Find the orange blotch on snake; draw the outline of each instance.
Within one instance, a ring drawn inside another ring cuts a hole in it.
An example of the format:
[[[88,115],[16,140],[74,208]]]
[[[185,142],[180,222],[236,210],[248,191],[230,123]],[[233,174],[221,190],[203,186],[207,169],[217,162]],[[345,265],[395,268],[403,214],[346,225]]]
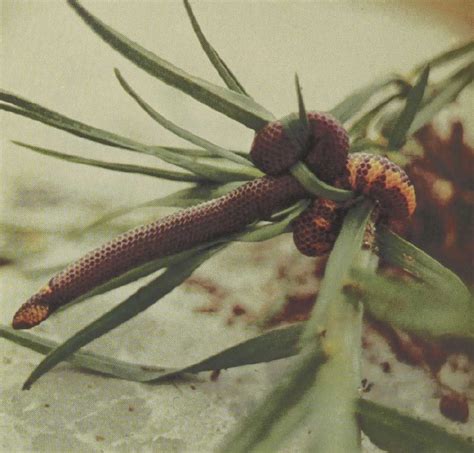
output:
[[[347,172],[348,176],[347,181],[348,187],[356,192],[361,193],[378,202],[381,216],[388,221],[397,221],[404,220],[412,215],[416,207],[416,200],[414,188],[405,171],[385,157],[366,153],[355,153],[349,155],[347,163]]]
[[[404,170],[383,156],[374,155],[366,153],[353,153],[347,158],[346,173],[336,181],[338,185],[364,195],[376,202],[380,219],[393,225],[407,219],[415,209],[416,205],[414,188]],[[330,251],[339,232],[344,214],[344,208],[333,201],[319,199],[314,201],[293,223],[293,237],[295,245],[302,254],[309,256],[320,256],[326,254]]]
[[[315,199],[311,205],[296,218],[292,225],[293,233],[293,239],[296,247],[303,255],[310,256],[321,256],[326,254],[331,250],[340,228],[342,222],[344,210],[338,206],[336,202],[324,199]]]

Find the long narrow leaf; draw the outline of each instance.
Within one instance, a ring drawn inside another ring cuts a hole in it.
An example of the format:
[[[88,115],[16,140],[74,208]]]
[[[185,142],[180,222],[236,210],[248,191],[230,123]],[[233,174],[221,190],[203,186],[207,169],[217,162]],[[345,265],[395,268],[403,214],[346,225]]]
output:
[[[188,0],[184,0],[185,8],[195,33],[205,53],[216,70],[229,89],[244,95],[248,96],[245,90],[238,80],[213,47],[209,42],[203,33],[201,28],[196,18]]]
[[[329,359],[333,349],[325,351],[321,343],[321,337],[312,325],[308,331],[308,322],[304,328],[305,338],[301,341],[302,349],[295,365],[281,381],[277,387],[260,403],[256,411],[242,421],[237,428],[226,440],[221,448],[221,452],[242,453],[249,451],[274,451],[279,448],[312,412],[322,409],[314,405],[314,385],[321,366],[325,360]],[[365,204],[356,208],[348,217],[343,228],[346,232],[341,234],[336,242],[335,250],[340,249],[332,253],[330,259],[336,252],[336,262],[333,258],[332,270],[327,265],[326,274],[331,271],[333,280],[341,279],[337,283],[336,293],[342,296],[341,292],[344,278],[344,273],[340,271],[340,261],[346,249],[353,250],[353,256],[358,252],[365,227],[358,225],[364,222],[370,210]],[[349,269],[352,256],[344,257],[342,269]],[[348,314],[354,309],[347,303]],[[331,296],[329,286],[326,290],[327,296]],[[350,425],[355,426],[353,416]],[[319,297],[315,308],[316,310],[319,303]]]
[[[72,234],[74,236],[83,235],[117,218],[137,210],[148,208],[163,207],[175,207],[184,208],[193,206],[200,203],[205,202],[211,199],[219,197],[242,185],[237,182],[233,182],[221,185],[211,184],[203,184],[180,190],[166,196],[153,199],[136,205],[119,208],[108,212],[84,227],[80,229],[76,229]]]
[[[284,232],[294,216],[305,207],[301,203],[294,212],[289,214],[287,218],[277,223],[274,228],[264,228],[256,233],[251,227],[248,231],[225,238],[218,239],[208,244],[203,244],[185,252],[153,261],[130,271],[123,275],[113,279],[72,302],[68,307],[87,298],[103,293],[124,285],[155,272],[166,266],[167,270],[150,284],[144,287],[125,301],[76,334],[59,347],[39,365],[25,384],[25,388],[30,387],[32,383],[66,357],[73,352],[116,327],[147,308],[169,292],[186,278],[204,261],[226,245],[230,240],[240,240],[245,241],[247,236],[250,241],[266,240]],[[210,250],[205,252],[206,247]]]
[[[298,162],[291,167],[289,171],[305,188],[310,193],[319,197],[339,201],[344,201],[353,197],[353,192],[337,188],[330,185],[321,180],[299,159]],[[299,151],[302,156],[307,145],[309,127],[298,77],[295,75],[295,80],[297,93],[299,110],[298,114],[293,113],[285,117],[281,120],[285,133],[293,144]]]
[[[399,98],[401,96],[400,92],[387,97],[370,110],[351,126],[349,133],[352,139],[352,148],[354,148],[354,142],[360,139],[365,139],[367,136],[368,129],[371,123],[376,116],[388,105],[393,101]]]
[[[215,155],[216,154],[204,149],[189,148],[166,146],[161,146],[158,148],[162,148],[177,154],[184,155],[189,157],[202,158],[214,158],[212,159],[219,158]],[[249,160],[251,159],[248,152],[232,150],[232,152],[241,156]],[[153,146],[150,147],[153,148]]]
[[[234,240],[244,242],[259,242],[268,240],[283,233],[289,232],[291,222],[309,205],[309,201],[305,200],[295,204],[289,212],[280,220],[267,225],[261,226],[255,225],[247,230],[248,231],[236,236]]]
[[[169,163],[185,169],[207,180],[217,182],[224,182],[253,179],[258,174],[254,168],[241,167],[237,168],[225,167],[202,162],[187,155],[182,155],[162,147],[146,145],[110,132],[90,126],[84,123],[76,121],[56,112],[13,94],[0,89],[0,100],[9,104],[0,103],[0,109],[32,119],[65,131],[77,136],[103,144],[150,155],[157,157]]]
[[[85,165],[121,172],[139,174],[169,180],[188,182],[199,182],[203,179],[193,174],[178,172],[136,165],[101,161],[63,153],[49,149],[31,145],[17,141],[11,141],[17,145],[29,149],[43,155],[73,163]]]
[[[443,428],[428,422],[400,412],[394,409],[360,398],[358,405],[358,411],[362,428],[372,442],[380,448],[391,453],[405,453],[409,452],[424,453],[472,453],[474,449],[474,443],[457,435],[450,433]]]
[[[207,243],[201,244],[183,252],[154,260],[130,270],[124,274],[112,279],[78,298],[59,309],[58,312],[67,308],[76,303],[81,302],[91,297],[105,293],[145,277],[162,269],[191,258],[196,254],[208,248],[234,241],[245,242],[258,242],[268,240],[283,233],[288,232],[290,223],[304,210],[309,201],[302,201],[297,203],[289,210],[285,214],[282,218],[264,226],[260,226],[257,224],[250,225],[245,231],[225,237],[219,238]],[[54,269],[55,272],[62,268],[60,265],[59,269]]]
[[[303,130],[306,132],[309,128],[307,113],[302,93],[302,89],[300,83],[299,78],[297,74],[295,74],[295,86],[297,95],[298,105],[298,109],[299,123],[303,126]]]
[[[438,86],[433,90],[433,94],[426,101],[418,112],[409,129],[407,135],[413,134],[423,126],[431,121],[437,113],[441,111],[445,106],[455,101],[459,94],[469,85],[473,82],[474,76],[474,63],[470,63]]]
[[[342,228],[327,262],[324,278],[321,285],[315,307],[301,337],[302,345],[310,344],[320,335],[323,350],[327,353],[327,361],[319,372],[315,382],[308,395],[316,409],[308,415],[311,424],[317,424],[320,428],[316,435],[309,435],[310,451],[332,451],[337,452],[356,451],[360,449],[359,431],[354,413],[360,379],[360,341],[362,321],[362,311],[360,306],[347,303],[343,288],[350,270],[356,263],[356,259],[361,253],[362,243],[373,206],[369,201],[363,201],[350,210],[346,216]]]
[[[456,298],[462,301],[470,300],[471,296],[469,291],[458,276],[427,254],[385,227],[380,227],[377,238],[381,256],[388,262],[394,265],[406,270],[414,276],[428,284],[435,289],[439,290],[444,288],[443,292],[449,293],[451,297]]]
[[[273,451],[271,450],[263,449],[261,444],[271,435],[272,431],[278,431],[280,416],[291,412],[304,397],[314,381],[314,377],[325,358],[317,343],[300,353],[298,365],[291,370],[259,405],[257,409],[240,424],[237,429],[228,436],[219,451],[227,453],[246,453],[250,451]]]
[[[361,297],[367,310],[371,313],[373,317],[405,331],[413,332],[420,336],[437,337],[451,337],[462,338],[474,341],[474,301],[456,297],[447,285],[441,288],[434,288],[428,285],[417,282],[408,282],[371,274],[359,270],[352,273],[357,294]]]
[[[0,109],[14,113],[65,131],[77,136],[103,144],[129,150],[136,150],[140,149],[140,152],[156,156],[156,153],[149,149],[144,145],[127,138],[118,135],[86,124],[67,117],[52,110],[45,108],[22,97],[4,90],[0,90],[0,101],[5,102],[0,105]]]
[[[404,108],[397,119],[389,138],[388,143],[388,147],[391,149],[399,149],[405,143],[406,135],[412,124],[418,110],[419,110],[425,91],[428,81],[430,70],[430,66],[426,66],[424,70],[420,75],[415,84],[408,94]]]
[[[426,124],[427,124],[447,105],[455,101],[458,96],[467,86],[473,82],[474,76],[474,64],[471,60],[467,64],[437,83],[428,86],[420,107],[406,135],[410,136]],[[384,117],[380,118],[377,127],[386,138],[391,134],[397,117],[400,116],[400,110],[387,113]]]
[[[351,145],[350,152],[353,153],[370,150],[371,153],[376,154],[380,154],[384,155],[388,152],[386,146],[375,141],[367,138],[359,138],[354,141]]]
[[[362,88],[355,91],[331,110],[330,113],[343,123],[347,121],[360,111],[360,110],[371,97],[371,96],[395,83],[406,85],[406,82],[397,75],[390,75],[375,81]]]
[[[301,160],[290,169],[291,174],[304,186],[307,191],[319,197],[337,201],[346,201],[354,197],[354,192],[337,188],[330,185],[319,179]]]
[[[126,362],[95,353],[80,351],[68,357],[67,361],[82,368],[123,379],[141,382],[155,382],[174,377],[181,374],[231,368],[237,366],[266,362],[292,356],[299,353],[298,340],[304,325],[299,324],[271,331],[245,341],[222,351],[200,362],[177,369]],[[357,410],[363,430],[378,447],[395,452],[417,451],[422,452],[471,452],[473,448],[472,442],[431,423],[368,400],[359,399]],[[15,330],[9,327],[0,325],[0,337],[19,345],[45,355],[57,347],[58,343],[27,332]]]
[[[86,299],[112,290],[147,276],[161,269],[190,258],[195,254],[205,249],[219,244],[233,241],[244,242],[261,242],[272,238],[288,231],[288,225],[307,207],[307,202],[299,202],[294,208],[286,217],[279,221],[263,226],[254,225],[247,228],[247,230],[227,237],[218,239],[192,248],[192,249],[177,254],[151,261],[107,282],[76,300],[77,303]]]
[[[254,130],[259,130],[268,122],[274,119],[272,114],[248,97],[225,88],[219,87],[197,77],[188,74],[184,71],[137,44],[104,23],[94,16],[75,0],[68,0],[68,3],[92,30],[96,33],[109,45],[133,63],[153,76],[170,85],[184,92],[199,101]]]
[[[415,74],[423,71],[426,65],[430,64],[431,68],[434,68],[449,63],[456,59],[461,58],[467,55],[471,52],[474,52],[474,41],[471,41],[464,43],[459,46],[444,52],[416,66],[413,72]]]
[[[173,153],[181,154],[185,156],[192,157],[202,157],[214,159],[218,159],[215,154],[205,149],[187,148],[172,146],[161,146],[158,148],[162,148]],[[240,151],[232,150],[233,153],[243,157],[248,160],[250,160],[250,154],[246,151]],[[150,147],[153,148],[153,146]]]
[[[162,371],[170,371],[167,369],[156,367],[149,367],[145,365],[125,362],[120,360],[99,354],[87,352],[79,351],[67,357],[65,360],[74,365],[92,371],[119,378],[133,381],[144,382],[149,381],[148,376],[151,373],[156,373]],[[0,337],[13,342],[19,345],[44,355],[48,354],[59,346],[59,343],[24,331],[18,331],[6,326],[0,325]]]
[[[222,247],[218,247],[209,250],[208,252],[197,254],[192,258],[169,267],[165,272],[121,303],[75,334],[47,355],[33,371],[24,384],[23,389],[29,389],[34,382],[59,363],[76,351],[137,315],[148,308],[170,292],[192,274],[196,268],[218,251]]]
[[[108,281],[60,308],[57,312],[64,310],[76,303],[78,303],[95,296],[100,295],[131,283],[148,276],[160,270],[186,261],[193,258],[198,253],[216,244],[217,241],[214,242],[194,247],[192,249],[176,254],[154,260],[140,266],[132,269],[125,273]]]
[[[252,364],[268,362],[296,355],[299,351],[298,340],[302,325],[293,325],[288,327],[273,330],[237,344],[196,363],[178,368],[167,368],[159,366],[131,363],[95,353],[83,351],[78,351],[65,359],[74,365],[93,371],[113,376],[117,378],[140,382],[156,382],[182,375],[220,369],[225,369]],[[27,332],[15,330],[9,327],[0,325],[0,336],[19,345],[45,355],[58,347],[58,343]]]
[[[247,166],[252,166],[248,159],[242,157],[192,133],[178,126],[160,114],[155,110],[139,96],[125,80],[118,69],[115,69],[115,74],[120,84],[127,94],[131,96],[147,114],[162,126],[176,135],[200,147],[208,150],[216,156]]]

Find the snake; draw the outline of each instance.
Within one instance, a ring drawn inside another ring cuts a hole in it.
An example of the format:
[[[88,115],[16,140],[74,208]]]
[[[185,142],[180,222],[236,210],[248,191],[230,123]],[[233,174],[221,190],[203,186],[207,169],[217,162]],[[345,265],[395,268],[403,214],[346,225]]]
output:
[[[217,198],[176,212],[145,225],[137,227],[120,235],[86,254],[52,277],[47,284],[25,302],[14,315],[12,325],[14,329],[25,329],[33,327],[45,320],[57,309],[110,280],[150,261],[182,252],[196,246],[242,230],[249,225],[290,207],[300,200],[311,198],[311,203],[292,223],[293,240],[297,249],[305,256],[322,256],[331,251],[348,207],[343,204],[311,195],[290,171],[294,164],[301,161],[321,180],[336,187],[350,190],[372,199],[378,208],[379,220],[388,223],[406,221],[416,208],[414,188],[405,171],[385,157],[363,152],[349,154],[349,136],[341,124],[328,113],[311,111],[307,115],[307,131],[302,144],[295,140],[282,120],[276,120],[268,123],[256,133],[250,151],[252,163],[265,174]]]

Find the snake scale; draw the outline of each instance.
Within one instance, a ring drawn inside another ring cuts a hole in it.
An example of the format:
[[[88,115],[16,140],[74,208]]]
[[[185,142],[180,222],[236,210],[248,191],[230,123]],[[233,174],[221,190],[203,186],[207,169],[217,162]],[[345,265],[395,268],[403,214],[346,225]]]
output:
[[[13,327],[17,329],[30,328],[45,320],[53,311],[111,279],[152,260],[181,252],[195,246],[228,234],[239,232],[249,224],[289,207],[297,201],[311,196],[288,170],[298,161],[303,161],[315,175],[325,182],[367,196],[377,203],[380,220],[387,223],[405,221],[413,212],[416,205],[414,188],[404,170],[382,156],[365,153],[348,154],[349,138],[343,127],[329,114],[310,111],[307,115],[308,132],[303,147],[296,144],[281,121],[270,122],[256,134],[251,149],[250,156],[255,166],[264,172],[265,176],[253,180],[220,197],[170,215],[149,224],[132,229],[88,253],[51,278],[49,282],[20,307],[13,319]],[[300,252],[309,256],[321,256],[330,251],[339,231],[347,207],[343,204],[317,197],[292,223],[294,243]]]

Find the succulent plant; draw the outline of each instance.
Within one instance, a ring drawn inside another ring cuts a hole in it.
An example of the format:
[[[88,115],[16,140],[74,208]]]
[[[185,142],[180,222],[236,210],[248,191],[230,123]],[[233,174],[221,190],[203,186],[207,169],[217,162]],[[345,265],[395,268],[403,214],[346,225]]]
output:
[[[364,197],[356,199],[349,187],[337,187],[334,177],[324,178],[332,169],[327,157],[315,163],[300,154],[301,132],[319,126],[320,115],[306,112],[298,79],[296,83],[299,112],[277,121],[272,114],[249,95],[203,34],[187,0],[184,4],[199,41],[227,88],[212,84],[187,73],[130,40],[98,19],[75,0],[67,0],[70,6],[96,34],[114,49],[146,72],[256,132],[252,156],[260,170],[253,165],[248,153],[225,149],[174,124],[140,97],[117,69],[115,73],[122,87],[146,113],[164,127],[198,147],[192,150],[144,144],[72,119],[7,91],[0,92],[0,109],[40,122],[94,142],[156,157],[179,168],[175,170],[99,161],[19,142],[18,145],[57,159],[123,172],[129,172],[194,184],[167,197],[167,204],[181,207],[212,200],[262,176],[261,170],[274,163],[264,152],[277,152],[281,163],[296,156],[297,164],[290,159],[291,173],[307,191],[325,201],[312,208],[332,219],[331,202],[348,202],[346,216],[339,221],[340,231],[328,259],[317,302],[306,322],[271,331],[218,353],[208,359],[181,369],[167,369],[129,364],[78,350],[150,307],[184,281],[204,262],[234,241],[263,241],[289,231],[294,221],[308,206],[308,200],[294,200],[280,212],[271,212],[250,224],[199,244],[137,265],[85,294],[78,294],[75,303],[160,271],[165,270],[120,304],[60,344],[2,326],[0,332],[3,337],[47,355],[27,379],[24,387],[28,388],[40,377],[63,360],[73,360],[77,365],[110,375],[142,382],[162,381],[178,375],[233,367],[299,355],[287,376],[224,442],[222,452],[272,451],[293,433],[302,420],[313,420],[317,411],[325,413],[327,420],[318,438],[308,438],[308,451],[358,451],[360,426],[375,444],[390,451],[472,451],[472,443],[425,421],[361,398],[358,390],[361,379],[358,367],[363,311],[390,325],[427,338],[454,338],[472,345],[474,341],[474,304],[469,290],[458,276],[386,226],[374,224],[372,214],[374,203]],[[356,91],[329,112],[348,130],[351,154],[367,164],[368,153],[376,155],[375,161],[390,166],[387,156],[398,165],[409,167],[417,164],[405,145],[444,107],[455,100],[460,92],[471,83],[474,63],[465,59],[474,50],[474,43],[470,42],[449,50],[415,68],[409,76],[394,75],[374,82]],[[398,279],[377,272],[379,257],[388,264],[403,269],[406,278]],[[459,66],[456,71],[433,83],[429,82],[431,72],[455,61]],[[274,147],[274,136],[285,136],[294,147]],[[310,248],[315,236],[303,236],[304,250]],[[403,308],[393,310],[393,300],[403,300]],[[325,123],[329,129],[337,130],[333,123]],[[98,223],[105,223],[112,216],[108,215]],[[321,165],[328,171],[317,173]],[[375,105],[368,102],[377,97]]]

